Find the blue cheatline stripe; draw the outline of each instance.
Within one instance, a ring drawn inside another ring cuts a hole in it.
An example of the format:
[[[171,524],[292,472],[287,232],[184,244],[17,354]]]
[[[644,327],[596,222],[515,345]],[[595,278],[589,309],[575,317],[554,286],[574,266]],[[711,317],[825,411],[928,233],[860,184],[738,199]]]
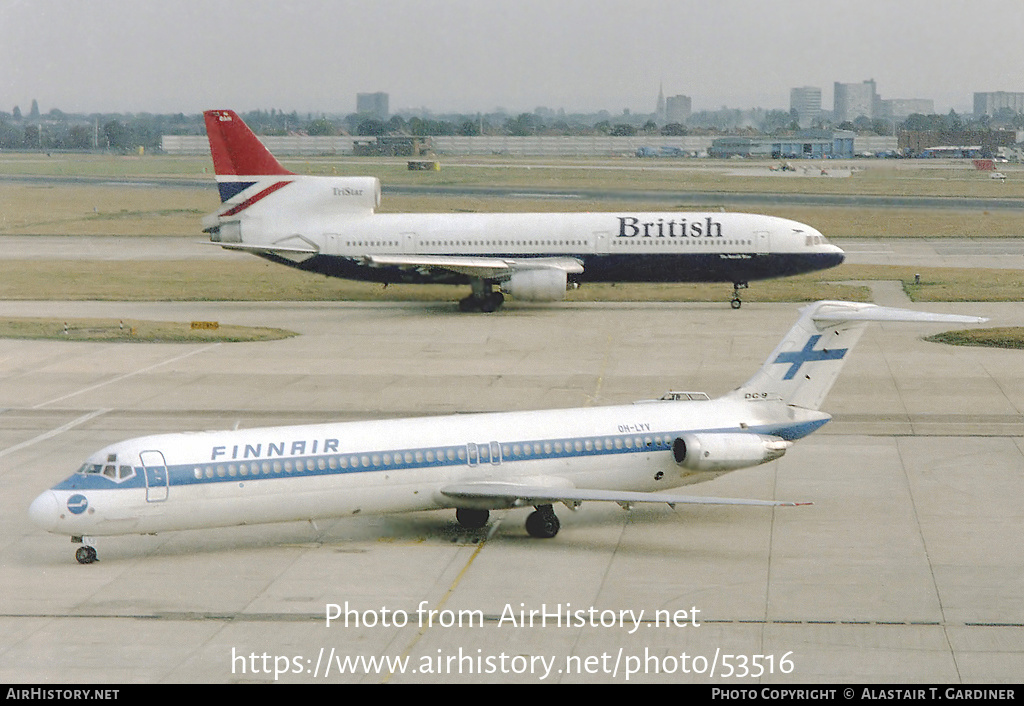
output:
[[[384,451],[355,452],[211,461],[203,464],[181,464],[168,467],[171,486],[178,486],[239,481],[356,473],[397,471],[439,467],[471,465],[467,444],[456,446],[430,447]],[[499,443],[502,463],[670,451],[674,439],[685,433],[750,433],[776,436],[791,441],[807,436],[828,421],[817,420],[811,422],[753,427],[741,432],[735,428],[694,430],[654,433],[609,435]],[[77,473],[55,486],[53,490],[74,490],[128,488],[144,488],[146,484],[141,468],[137,468],[134,476],[117,483],[99,473]],[[491,465],[490,444],[477,444],[477,455],[472,465],[486,467]],[[385,463],[385,456],[390,456],[390,463]]]

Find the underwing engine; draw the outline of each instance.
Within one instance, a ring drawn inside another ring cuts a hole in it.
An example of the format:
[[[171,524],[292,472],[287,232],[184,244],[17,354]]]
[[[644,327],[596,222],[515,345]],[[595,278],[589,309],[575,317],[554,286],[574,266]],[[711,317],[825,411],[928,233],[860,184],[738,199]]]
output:
[[[673,440],[672,450],[675,461],[681,467],[696,471],[729,471],[766,463],[782,456],[791,443],[779,437],[752,433],[706,433],[702,434],[682,434]]]
[[[567,287],[567,271],[556,268],[540,268],[517,271],[507,280],[500,284],[501,291],[523,301],[560,301],[564,298]]]

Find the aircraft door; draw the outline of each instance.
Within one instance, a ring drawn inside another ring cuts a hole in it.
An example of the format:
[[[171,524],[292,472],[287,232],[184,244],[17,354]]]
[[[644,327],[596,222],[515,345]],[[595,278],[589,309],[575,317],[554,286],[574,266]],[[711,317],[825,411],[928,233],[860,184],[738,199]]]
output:
[[[402,252],[406,254],[416,254],[418,251],[418,243],[417,234],[414,232],[405,232],[401,234],[402,242]]]
[[[600,254],[607,254],[609,251],[609,232],[605,231],[598,231],[593,234],[593,252]]]
[[[166,462],[162,453],[158,451],[144,451],[139,455],[143,466],[147,489],[147,502],[161,502],[167,500],[169,488],[169,475]]]
[[[492,441],[486,444],[478,444],[471,442],[467,444],[467,457],[469,466],[475,466],[482,464],[500,465],[502,462],[502,456],[500,444],[496,441]]]
[[[755,239],[755,252],[759,254],[767,254],[770,250],[770,233],[767,231],[757,231],[754,233]]]

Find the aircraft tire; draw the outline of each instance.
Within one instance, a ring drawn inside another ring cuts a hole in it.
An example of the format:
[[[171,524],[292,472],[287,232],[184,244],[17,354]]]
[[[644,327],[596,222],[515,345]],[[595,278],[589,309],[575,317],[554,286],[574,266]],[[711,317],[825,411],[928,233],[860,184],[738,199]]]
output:
[[[731,300],[731,306],[733,309],[737,309],[741,308],[742,302],[739,298],[735,298]]]
[[[478,529],[483,527],[487,524],[489,517],[489,511],[469,508],[456,508],[456,518],[460,525],[467,529]]]
[[[485,313],[491,313],[498,310],[504,304],[504,296],[499,292],[494,292],[484,296],[480,301],[480,310]]]
[[[84,546],[77,549],[75,557],[79,564],[89,564],[94,563],[98,559],[96,551],[93,547],[88,546]]]
[[[542,506],[528,516],[525,525],[527,531],[529,535],[536,538],[547,539],[556,536],[560,528],[560,523],[557,517],[549,505]]]

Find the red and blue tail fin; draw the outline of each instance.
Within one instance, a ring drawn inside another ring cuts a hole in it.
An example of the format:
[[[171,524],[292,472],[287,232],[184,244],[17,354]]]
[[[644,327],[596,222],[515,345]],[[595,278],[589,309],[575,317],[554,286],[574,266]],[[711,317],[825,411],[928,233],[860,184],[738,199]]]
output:
[[[211,110],[204,113],[205,123],[222,203],[255,183],[261,176],[290,175],[294,173],[283,167],[235,112],[231,110]]]

